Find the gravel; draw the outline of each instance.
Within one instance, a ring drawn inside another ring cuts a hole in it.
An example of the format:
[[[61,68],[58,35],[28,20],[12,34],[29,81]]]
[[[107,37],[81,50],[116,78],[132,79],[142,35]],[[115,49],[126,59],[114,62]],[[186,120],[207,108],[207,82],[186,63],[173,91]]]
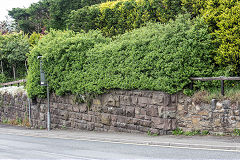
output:
[[[8,86],[10,87],[6,87],[0,88],[0,94],[8,93],[9,94],[13,95],[13,96],[20,93],[25,94],[27,94],[25,88],[24,90],[24,86],[18,86],[20,87],[14,86]]]

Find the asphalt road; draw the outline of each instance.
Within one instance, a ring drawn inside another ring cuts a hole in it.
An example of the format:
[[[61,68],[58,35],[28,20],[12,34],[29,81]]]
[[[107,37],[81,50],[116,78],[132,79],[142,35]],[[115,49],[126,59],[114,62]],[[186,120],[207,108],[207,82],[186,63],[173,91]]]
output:
[[[91,141],[83,140],[75,140],[55,138],[47,138],[24,136],[6,134],[0,133],[0,159],[84,159],[149,159],[240,159],[240,152],[227,151],[194,149],[180,148],[175,148],[155,146],[142,145],[114,143],[108,142]]]

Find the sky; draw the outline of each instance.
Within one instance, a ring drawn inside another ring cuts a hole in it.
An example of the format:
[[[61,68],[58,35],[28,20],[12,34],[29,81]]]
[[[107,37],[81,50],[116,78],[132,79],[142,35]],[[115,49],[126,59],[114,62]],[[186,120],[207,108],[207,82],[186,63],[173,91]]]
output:
[[[22,8],[26,7],[25,8],[29,7],[32,3],[35,3],[39,1],[40,0],[0,0],[1,4],[0,2],[0,21],[1,21],[5,20],[7,15],[8,15],[8,10],[11,10],[13,8]]]

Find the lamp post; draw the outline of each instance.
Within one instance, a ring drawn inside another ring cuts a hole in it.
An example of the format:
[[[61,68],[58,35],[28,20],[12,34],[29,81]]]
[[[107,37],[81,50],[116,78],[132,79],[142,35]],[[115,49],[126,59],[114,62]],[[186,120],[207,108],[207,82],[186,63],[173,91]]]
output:
[[[43,86],[47,86],[47,93],[48,105],[47,120],[47,128],[49,132],[51,128],[50,123],[51,125],[50,112],[50,101],[49,90],[49,86],[47,81],[45,77],[45,72],[43,70],[42,63],[43,63],[41,59],[42,57],[43,56],[39,56],[36,58],[40,59],[40,85]]]

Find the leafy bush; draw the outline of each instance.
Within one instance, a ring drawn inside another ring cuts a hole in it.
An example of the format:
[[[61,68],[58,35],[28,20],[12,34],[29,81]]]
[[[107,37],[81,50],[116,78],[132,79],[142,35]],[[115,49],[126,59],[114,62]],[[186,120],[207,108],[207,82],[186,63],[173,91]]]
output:
[[[207,27],[201,19],[191,21],[188,15],[181,15],[174,21],[171,20],[168,24],[149,24],[145,27],[141,28],[117,37],[111,42],[96,32],[82,33],[76,33],[69,31],[62,32],[60,31],[52,31],[40,41],[36,47],[31,52],[29,56],[30,71],[28,76],[27,89],[30,96],[36,96],[44,92],[39,86],[39,69],[39,63],[36,56],[43,55],[44,67],[48,78],[51,89],[58,94],[71,93],[76,94],[95,93],[100,94],[109,89],[117,88],[124,89],[140,89],[159,90],[171,93],[175,93],[184,89],[190,82],[189,78],[193,76],[207,76],[211,75],[213,71],[211,49],[212,51],[211,36],[208,34]]]
[[[80,83],[74,84],[68,84],[74,81],[72,74],[73,69],[82,70],[83,65],[86,59],[86,51],[94,46],[99,43],[105,43],[108,39],[104,38],[97,32],[89,32],[88,34],[82,33],[75,33],[72,31],[58,31],[52,30],[48,35],[44,36],[28,55],[29,69],[27,79],[27,89],[29,96],[33,97],[38,95],[43,97],[45,93],[45,87],[40,87],[40,63],[37,57],[42,55],[43,57],[44,71],[46,72],[49,83],[51,89],[59,94],[68,93],[66,92],[74,93],[74,90],[71,90],[72,87],[77,87]],[[76,66],[78,68],[73,68]]]
[[[147,22],[167,22],[170,18],[174,18],[177,14],[181,12],[181,0],[122,0],[116,1],[109,1],[95,6],[87,7],[81,9],[76,11],[72,11],[69,17],[68,26],[75,31],[85,30],[86,31],[90,29],[95,29],[97,28],[101,30],[103,34],[110,37],[116,35],[125,33],[126,31],[130,31],[134,29],[143,26]]]
[[[7,77],[3,74],[1,72],[0,77],[0,83],[3,83],[7,81]]]

